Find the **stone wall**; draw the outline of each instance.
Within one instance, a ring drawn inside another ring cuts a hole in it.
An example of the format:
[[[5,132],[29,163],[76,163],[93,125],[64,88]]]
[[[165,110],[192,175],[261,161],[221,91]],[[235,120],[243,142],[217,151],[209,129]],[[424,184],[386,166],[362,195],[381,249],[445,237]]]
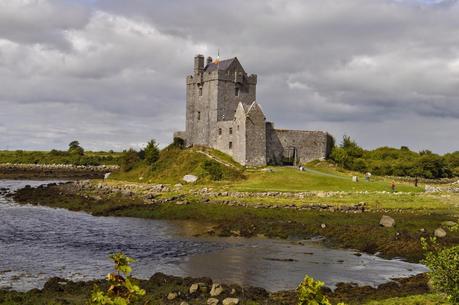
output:
[[[269,164],[281,164],[283,159],[288,157],[288,153],[295,149],[296,162],[303,163],[318,159],[323,159],[327,158],[330,152],[332,143],[332,138],[328,133],[320,131],[308,131],[294,130],[274,129],[272,123],[267,123],[267,160]]]

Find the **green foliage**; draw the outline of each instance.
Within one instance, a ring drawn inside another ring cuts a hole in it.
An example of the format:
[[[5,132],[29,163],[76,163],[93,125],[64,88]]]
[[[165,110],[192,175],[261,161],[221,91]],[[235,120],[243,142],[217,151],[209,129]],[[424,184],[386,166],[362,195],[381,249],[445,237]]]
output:
[[[81,147],[79,142],[75,140],[69,143],[68,153],[74,155],[78,155],[83,156],[84,154],[84,149]]]
[[[153,139],[149,141],[144,151],[145,151],[145,161],[148,163],[146,164],[152,165],[158,160],[160,155],[160,151],[156,143],[157,142]]]
[[[306,276],[305,277],[301,284],[297,287],[298,298],[299,302],[298,305],[331,305],[331,303],[325,295],[324,296],[321,289],[324,285],[324,282],[314,280],[312,277]],[[340,303],[336,305],[345,305],[344,303]]]
[[[27,164],[62,164],[85,165],[118,165],[122,153],[112,152],[94,152],[86,151],[83,156],[78,153],[72,154],[67,151],[56,150],[54,149],[48,152],[44,151],[24,151],[20,150],[16,151],[0,151],[0,163]]]
[[[182,138],[174,137],[173,142],[171,145],[176,148],[183,149],[185,148],[185,142]]]
[[[403,146],[399,149],[387,147],[382,147],[372,150],[365,150],[358,146],[356,142],[347,136],[344,136],[341,145],[333,148],[329,158],[343,168],[355,171],[364,172],[370,172],[376,175],[380,175],[420,177],[432,179],[450,177],[459,175],[459,152],[448,154],[441,156],[425,150],[418,153],[411,151],[408,147]]]
[[[222,170],[223,165],[213,160],[205,160],[203,164],[203,168],[208,174],[211,178],[212,180],[217,181],[222,180],[223,176],[223,168]]]
[[[432,285],[436,291],[447,294],[449,301],[455,304],[459,304],[459,245],[448,248],[442,248],[435,237],[431,237],[429,241],[425,238],[421,238],[421,243],[423,248],[428,251],[423,262],[430,270],[428,274]],[[457,230],[457,227],[454,227],[453,230]]]
[[[124,152],[120,160],[120,168],[123,172],[127,172],[133,169],[141,160],[141,159],[138,152],[131,148],[131,149],[128,150]]]
[[[111,255],[110,258],[114,261],[115,265],[114,268],[116,272],[108,274],[106,278],[109,284],[109,286],[106,292],[102,291],[99,287],[95,287],[87,304],[90,305],[128,305],[140,297],[145,295],[145,290],[141,289],[133,280],[130,276],[132,268],[129,264],[135,261],[135,260],[120,252]]]

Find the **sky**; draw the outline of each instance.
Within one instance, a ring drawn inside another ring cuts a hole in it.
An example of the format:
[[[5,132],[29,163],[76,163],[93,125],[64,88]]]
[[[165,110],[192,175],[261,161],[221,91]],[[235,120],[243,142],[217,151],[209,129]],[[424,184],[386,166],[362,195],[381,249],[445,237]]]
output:
[[[152,137],[164,146],[171,142],[173,132],[185,129],[185,77],[193,71],[193,57],[197,54],[216,57],[218,49],[222,58],[238,57],[247,73],[258,74],[257,98],[267,118],[279,128],[329,131],[339,143],[343,135],[349,135],[367,149],[383,146],[399,147],[403,145],[417,151],[427,149],[440,153],[459,151],[459,3],[455,0],[289,0],[235,0],[229,1],[189,0],[0,0],[0,149],[65,149],[70,141],[77,139],[85,149],[98,150],[140,148]]]

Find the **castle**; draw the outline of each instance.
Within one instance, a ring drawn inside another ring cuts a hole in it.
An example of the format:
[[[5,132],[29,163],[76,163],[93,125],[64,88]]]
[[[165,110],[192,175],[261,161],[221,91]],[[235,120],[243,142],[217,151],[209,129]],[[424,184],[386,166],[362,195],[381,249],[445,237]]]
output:
[[[261,107],[256,101],[257,74],[248,75],[236,57],[230,59],[213,61],[211,57],[207,58],[206,63],[203,55],[197,55],[194,59],[194,70],[192,75],[186,77],[186,131],[176,132],[173,137],[183,138],[187,146],[197,145],[210,147],[221,151],[233,157],[233,159],[243,165],[256,166],[304,163],[313,160],[326,158],[330,151],[333,139],[327,132],[275,129],[273,123],[267,121]]]

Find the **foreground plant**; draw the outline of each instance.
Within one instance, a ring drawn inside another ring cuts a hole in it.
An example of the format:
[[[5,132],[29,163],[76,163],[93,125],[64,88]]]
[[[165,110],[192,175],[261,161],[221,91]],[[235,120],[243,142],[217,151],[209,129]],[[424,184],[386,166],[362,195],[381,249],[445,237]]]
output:
[[[448,248],[442,248],[438,243],[436,238],[434,236],[428,240],[424,238],[421,239],[423,249],[428,251],[423,262],[430,270],[428,274],[432,287],[438,292],[445,293],[452,304],[459,304],[459,245]]]
[[[304,280],[300,284],[297,289],[299,302],[298,305],[332,305],[326,296],[325,297],[320,289],[324,286],[324,282],[314,280],[313,277],[305,276]],[[336,305],[345,305],[344,303],[340,303]]]
[[[133,259],[120,252],[111,255],[110,258],[113,259],[115,272],[111,273],[106,276],[109,286],[106,292],[102,291],[99,287],[95,287],[91,295],[88,305],[129,305],[140,297],[145,295],[145,290],[141,289],[132,279],[130,275],[132,268],[129,264],[136,261]]]

